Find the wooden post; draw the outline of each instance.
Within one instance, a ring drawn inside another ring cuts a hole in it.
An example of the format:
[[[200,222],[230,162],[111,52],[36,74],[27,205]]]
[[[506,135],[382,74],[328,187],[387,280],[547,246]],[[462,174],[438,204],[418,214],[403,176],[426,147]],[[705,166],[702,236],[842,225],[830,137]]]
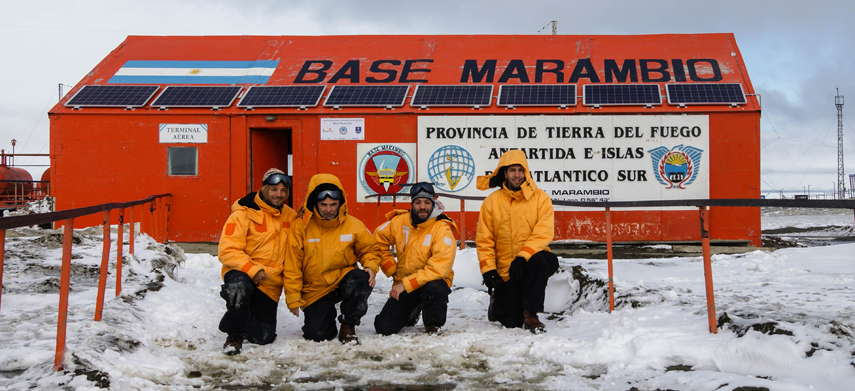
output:
[[[708,319],[710,332],[714,334],[717,333],[717,324],[715,308],[713,285],[713,280],[711,266],[711,256],[709,234],[709,217],[706,207],[699,207],[701,227],[701,233],[703,252],[703,259],[706,290],[707,305]]]
[[[6,230],[0,230],[0,296],[2,296],[2,291],[3,269],[5,254],[5,246]]]
[[[105,296],[106,282],[108,271],[109,256],[111,239],[110,224],[110,211],[108,210],[103,212],[103,241],[102,258],[99,276],[99,283],[96,304],[95,321],[100,321],[102,316],[103,306]]]
[[[612,229],[610,211],[610,207],[605,207],[606,231],[607,250],[608,270],[608,282],[609,304],[609,312],[613,312],[615,303],[614,292],[613,265],[612,233]]]
[[[67,314],[69,289],[70,285],[71,252],[73,237],[73,219],[68,219],[63,222],[63,239],[62,262],[59,305],[58,312],[55,365],[55,371],[62,371],[62,363],[65,350]]]
[[[123,240],[124,232],[123,234],[124,218],[124,209],[119,209],[118,222],[118,227],[117,250],[116,281],[116,285],[115,294],[118,298],[121,292],[122,273],[123,255]]]

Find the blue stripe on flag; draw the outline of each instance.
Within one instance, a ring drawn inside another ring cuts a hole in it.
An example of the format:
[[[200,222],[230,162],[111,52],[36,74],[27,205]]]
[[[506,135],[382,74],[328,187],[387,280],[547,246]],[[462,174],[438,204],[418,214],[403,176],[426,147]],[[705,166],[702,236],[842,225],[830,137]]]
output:
[[[108,84],[265,84],[269,80],[269,76],[250,75],[252,76],[113,76],[108,82]]]
[[[276,68],[279,61],[273,60],[241,61],[150,61],[132,60],[126,62],[122,68]]]

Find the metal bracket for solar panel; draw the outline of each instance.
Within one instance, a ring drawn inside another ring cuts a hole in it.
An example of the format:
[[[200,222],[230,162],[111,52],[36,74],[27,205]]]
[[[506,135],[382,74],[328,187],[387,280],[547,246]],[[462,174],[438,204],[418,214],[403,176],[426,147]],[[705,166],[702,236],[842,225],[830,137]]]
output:
[[[562,105],[558,106],[559,111],[560,110],[563,109],[568,109],[568,106],[566,105]]]
[[[254,107],[250,106],[248,106],[244,108],[247,111],[253,111],[255,110]]]
[[[644,108],[653,108],[653,105],[651,104],[648,104],[644,105]]]
[[[161,105],[158,109],[160,112],[160,110],[167,111],[168,109],[168,107],[162,106]]]
[[[221,108],[217,106],[214,106],[209,110],[214,111],[220,111],[221,109]]]
[[[474,105],[471,109],[472,110],[481,110],[482,108],[482,107],[478,105]]]
[[[395,109],[392,105],[388,105],[384,107],[384,110],[393,110]]]
[[[738,104],[736,103],[732,103],[731,102],[730,107],[734,107],[734,108],[738,107]]]
[[[300,106],[297,108],[299,112],[299,110],[307,110],[309,109],[305,106]]]
[[[601,109],[602,107],[600,105],[596,104],[592,106],[592,108],[597,109]]]
[[[74,106],[73,105],[72,110],[82,110],[81,106]]]
[[[514,110],[517,108],[512,105],[509,105],[504,108],[507,110],[514,109]]]
[[[136,109],[132,106],[127,106],[123,109],[126,110],[130,110],[132,111]]]
[[[678,103],[678,108],[685,108],[687,107],[686,104],[680,103],[679,105]]]
[[[422,110],[429,110],[429,107],[427,106],[419,106],[419,108],[417,109]]]
[[[331,110],[341,110],[341,107],[336,105],[332,107]]]

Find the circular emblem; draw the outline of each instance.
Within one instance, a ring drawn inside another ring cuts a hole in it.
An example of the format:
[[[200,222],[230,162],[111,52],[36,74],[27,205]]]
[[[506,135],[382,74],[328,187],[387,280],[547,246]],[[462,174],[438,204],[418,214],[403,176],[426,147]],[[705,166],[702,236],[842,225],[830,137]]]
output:
[[[360,162],[358,177],[361,185],[367,194],[407,194],[408,186],[401,185],[409,183],[414,167],[411,159],[402,148],[392,145],[380,145],[369,150],[362,158]]]
[[[467,187],[472,181],[475,175],[475,167],[474,160],[469,152],[465,149],[456,145],[446,145],[436,150],[429,159],[427,166],[429,178],[436,186],[445,191],[454,192],[460,191]]]
[[[339,129],[340,134],[342,134],[343,135],[347,133],[347,127],[343,126]]]

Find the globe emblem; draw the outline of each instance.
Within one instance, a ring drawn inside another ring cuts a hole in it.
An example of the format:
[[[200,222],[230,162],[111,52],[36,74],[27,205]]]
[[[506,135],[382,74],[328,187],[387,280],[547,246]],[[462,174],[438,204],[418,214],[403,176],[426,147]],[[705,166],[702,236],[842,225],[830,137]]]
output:
[[[475,167],[474,160],[469,152],[460,146],[452,145],[446,145],[436,150],[429,159],[428,164],[428,174],[430,179],[436,186],[445,191],[453,192],[460,191],[467,187],[471,182],[475,175]]]

